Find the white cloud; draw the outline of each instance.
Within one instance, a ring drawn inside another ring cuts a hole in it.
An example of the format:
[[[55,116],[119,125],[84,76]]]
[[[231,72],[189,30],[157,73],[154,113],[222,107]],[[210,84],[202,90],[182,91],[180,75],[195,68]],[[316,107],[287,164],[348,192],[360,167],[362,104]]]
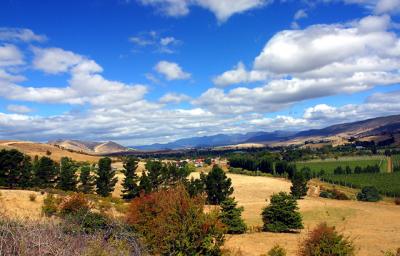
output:
[[[33,68],[38,69],[50,74],[56,74],[66,72],[72,67],[83,61],[83,57],[74,53],[70,51],[66,51],[62,49],[58,48],[47,48],[43,49],[39,48],[33,48],[35,56],[33,62]]]
[[[168,93],[161,97],[159,101],[162,103],[175,103],[175,104],[183,102],[188,101],[192,98],[188,96],[189,95],[174,93]]]
[[[236,1],[228,0],[138,0],[145,5],[154,6],[157,10],[166,15],[175,17],[184,16],[189,13],[190,6],[199,6],[209,10],[214,13],[219,22],[223,22],[230,18],[233,14],[241,13],[252,9],[261,7],[273,1],[268,0],[234,0]]]
[[[31,30],[30,29],[16,28],[0,27],[0,40],[3,41],[15,41],[32,42],[34,41],[39,42],[43,42],[47,40],[46,36],[42,35],[38,35],[36,34]]]
[[[24,64],[23,55],[18,48],[14,45],[8,44],[3,44],[5,45],[0,45],[0,67],[13,66],[21,65]]]
[[[235,84],[244,83],[249,83],[253,82],[262,81],[266,79],[267,75],[266,73],[257,71],[247,71],[244,64],[240,61],[233,70],[229,70],[218,76],[213,79],[213,83],[218,86],[222,87]]]
[[[14,113],[26,113],[33,112],[31,111],[33,110],[28,107],[24,105],[17,105],[11,104],[7,106],[7,110]]]
[[[294,16],[294,20],[298,20],[300,19],[307,18],[308,16],[307,12],[303,9],[301,9],[297,11]]]
[[[172,36],[162,36],[161,32],[155,31],[149,31],[147,32],[142,32],[136,35],[129,38],[129,41],[136,46],[135,50],[139,50],[145,48],[152,48],[155,52],[166,53],[171,54],[176,52],[177,47],[183,43],[179,40]]]
[[[157,72],[165,76],[166,79],[170,81],[171,80],[183,80],[191,78],[191,74],[183,71],[182,69],[177,63],[165,61],[159,61],[154,68]]]

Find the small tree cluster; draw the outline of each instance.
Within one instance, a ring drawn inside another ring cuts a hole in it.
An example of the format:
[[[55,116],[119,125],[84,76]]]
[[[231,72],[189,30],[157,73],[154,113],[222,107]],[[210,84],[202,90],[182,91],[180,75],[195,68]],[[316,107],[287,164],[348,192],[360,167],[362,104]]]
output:
[[[359,193],[357,195],[357,200],[360,201],[372,202],[376,202],[382,199],[376,187],[372,186],[365,186],[367,187],[363,187]]]

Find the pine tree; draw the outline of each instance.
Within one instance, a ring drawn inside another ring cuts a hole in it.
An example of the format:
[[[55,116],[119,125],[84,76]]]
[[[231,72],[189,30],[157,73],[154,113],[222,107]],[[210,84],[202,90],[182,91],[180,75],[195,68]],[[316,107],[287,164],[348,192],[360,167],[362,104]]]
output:
[[[147,176],[150,181],[152,189],[152,191],[157,190],[158,190],[160,186],[164,183],[165,177],[165,173],[163,173],[165,170],[161,161],[157,161],[149,160],[151,161],[147,161],[145,167],[147,171]]]
[[[150,180],[145,171],[142,171],[142,176],[141,174],[139,185],[139,189],[140,193],[144,193],[147,194],[151,192],[152,190],[152,185]]]
[[[35,182],[37,186],[45,188],[49,187],[53,187],[57,179],[59,173],[59,169],[56,163],[51,159],[49,157],[43,156],[38,161],[36,169],[35,178]]]
[[[86,194],[93,192],[93,190],[95,183],[95,178],[92,174],[91,176],[91,168],[89,165],[85,165],[81,167],[79,179],[80,183],[79,188],[80,191]]]
[[[223,170],[218,166],[214,165],[212,169],[207,176],[203,177],[207,194],[207,199],[209,203],[214,205],[219,204],[223,201],[233,193],[232,183],[230,178],[228,178]]]
[[[241,213],[243,212],[244,208],[242,207],[237,207],[237,202],[235,202],[235,198],[230,197],[223,201],[220,206],[221,206],[221,212],[219,217],[222,223],[226,225],[228,234],[241,234],[245,232],[247,227],[246,226],[246,225],[241,217]]]
[[[100,196],[106,197],[110,195],[110,194],[114,189],[114,187],[118,179],[115,176],[115,170],[112,169],[111,164],[112,160],[108,157],[104,157],[99,160],[98,165],[98,169],[96,183],[96,190],[97,194],[102,195]]]
[[[302,218],[298,210],[296,199],[290,195],[284,192],[280,192],[271,196],[271,202],[268,206],[264,208],[262,212],[263,228],[264,231],[279,232],[288,232],[292,230],[303,229]]]
[[[304,197],[307,193],[308,188],[307,187],[307,181],[302,172],[295,172],[292,178],[292,185],[290,189],[291,189],[291,194],[294,198],[299,199]]]
[[[17,150],[13,149],[9,150],[4,150],[4,149],[0,151],[0,185],[11,187],[9,188],[17,187],[18,185],[21,173],[21,169],[24,158],[23,154]]]
[[[139,179],[136,173],[136,170],[138,166],[138,165],[139,160],[134,157],[130,156],[125,159],[123,167],[124,167],[123,173],[125,177],[122,184],[123,189],[122,190],[122,198],[127,200],[132,199],[140,195],[140,189],[138,183]]]
[[[19,182],[19,186],[23,188],[27,188],[32,186],[33,184],[33,174],[32,172],[33,168],[31,160],[32,160],[30,156],[26,155],[25,154],[21,170],[21,174]]]
[[[77,169],[77,165],[70,158],[66,157],[62,157],[60,163],[60,175],[58,185],[59,188],[66,191],[76,191],[76,187],[78,182],[77,179],[76,173]]]

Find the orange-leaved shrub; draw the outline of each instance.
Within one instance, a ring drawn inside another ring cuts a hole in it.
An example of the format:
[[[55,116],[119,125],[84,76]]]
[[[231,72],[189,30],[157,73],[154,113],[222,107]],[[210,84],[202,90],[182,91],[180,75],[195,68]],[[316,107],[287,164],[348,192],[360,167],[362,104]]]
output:
[[[59,207],[60,214],[63,215],[71,214],[81,212],[87,212],[90,210],[91,206],[89,201],[85,196],[83,193],[75,193],[71,195],[64,198],[60,204]]]
[[[313,230],[309,234],[307,238],[303,242],[299,252],[299,256],[335,256],[333,255],[342,256],[355,256],[355,248],[352,241],[347,237],[337,232],[334,227],[329,226],[325,223],[321,223]]]
[[[145,195],[142,195],[132,201],[127,213],[127,221],[141,236],[148,249],[152,254],[159,255],[221,255],[220,247],[223,243],[225,229],[223,224],[219,221],[217,212],[213,211],[209,213],[204,213],[205,198],[200,196],[191,198],[183,185],[178,186],[165,189]]]

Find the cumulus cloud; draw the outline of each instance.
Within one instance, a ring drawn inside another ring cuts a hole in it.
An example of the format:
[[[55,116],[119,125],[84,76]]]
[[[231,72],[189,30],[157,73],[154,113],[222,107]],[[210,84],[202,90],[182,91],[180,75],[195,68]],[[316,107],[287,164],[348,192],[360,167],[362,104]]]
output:
[[[13,66],[21,65],[24,64],[23,55],[21,51],[14,45],[10,44],[3,44],[5,45],[0,45],[0,67]]]
[[[389,85],[400,83],[400,40],[396,34],[388,31],[391,19],[387,16],[369,16],[360,20],[346,24],[320,25],[315,25],[302,30],[287,30],[278,33],[269,40],[262,51],[255,59],[252,71],[246,71],[243,65],[239,65],[233,70],[227,71],[213,80],[218,85],[227,85],[250,80],[248,75],[252,72],[257,72],[265,75],[266,84],[262,86],[253,88],[239,87],[226,92],[220,89],[212,88],[201,95],[194,103],[217,111],[240,113],[263,111],[275,111],[297,102],[309,99],[345,93],[349,94],[367,90],[379,85]]]
[[[247,71],[244,64],[240,62],[233,68],[235,69],[231,70],[225,72],[218,76],[217,76],[213,79],[213,83],[218,86],[222,87],[235,84],[244,83],[249,83],[253,82],[262,81],[266,79],[267,75],[265,72],[253,71]]]
[[[188,96],[189,95],[174,93],[168,93],[161,97],[159,101],[162,103],[175,103],[175,104],[183,102],[188,101],[192,98]]]
[[[214,13],[219,22],[223,22],[230,18],[233,14],[241,13],[252,9],[261,7],[273,1],[268,0],[237,0],[233,1],[229,0],[139,0],[143,5],[147,5],[155,7],[160,12],[168,16],[172,16],[176,17],[188,15],[190,6],[199,6],[208,10]]]
[[[159,61],[154,68],[157,72],[163,75],[168,80],[183,80],[191,78],[191,74],[183,71],[183,69],[177,63],[165,61]]]
[[[26,113],[33,112],[31,111],[33,110],[28,107],[24,105],[17,105],[11,104],[7,106],[7,110],[14,113]]]
[[[12,41],[33,42],[43,42],[47,40],[47,38],[45,35],[41,35],[35,34],[32,30],[23,28],[16,28],[0,27],[0,41]]]

